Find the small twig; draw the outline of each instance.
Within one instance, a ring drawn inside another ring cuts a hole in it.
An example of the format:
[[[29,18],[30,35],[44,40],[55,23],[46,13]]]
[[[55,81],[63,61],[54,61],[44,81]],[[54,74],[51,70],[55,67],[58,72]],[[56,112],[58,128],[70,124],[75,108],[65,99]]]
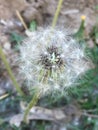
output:
[[[97,109],[91,110],[92,109],[88,110],[83,110],[79,112],[81,116],[82,115],[87,116],[93,118],[98,118],[98,115],[93,114],[89,114],[89,112],[93,112],[97,111]]]
[[[85,112],[83,113],[82,114],[82,115],[87,116],[93,118],[98,118],[98,115],[90,114],[89,114]]]
[[[86,110],[86,112],[94,112],[98,111],[98,109],[88,109],[90,110]],[[85,113],[85,110],[84,111]]]
[[[16,13],[19,19],[23,25],[26,30],[28,29],[28,28],[21,15],[17,9],[16,12]]]
[[[1,96],[0,95],[0,100],[2,100],[7,97],[9,96],[9,94],[5,94]]]
[[[79,13],[79,10],[75,9],[71,9],[73,10],[68,10],[64,12],[65,11],[61,12],[61,14],[65,15],[72,14]]]

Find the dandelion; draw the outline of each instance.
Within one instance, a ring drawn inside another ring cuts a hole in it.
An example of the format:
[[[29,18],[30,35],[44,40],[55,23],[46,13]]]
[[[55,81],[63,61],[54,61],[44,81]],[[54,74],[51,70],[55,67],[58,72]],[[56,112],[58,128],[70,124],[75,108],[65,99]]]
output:
[[[86,18],[85,14],[84,16],[83,14],[81,17],[81,20],[85,20]]]
[[[85,52],[85,46],[80,45],[69,35],[67,31],[63,30],[63,31],[56,28],[51,31],[51,27],[46,29],[42,29],[31,33],[23,42],[20,46],[20,58],[19,63],[20,61],[20,72],[27,81],[28,81],[29,85],[29,89],[38,90],[41,94],[41,96],[52,93],[52,94],[57,93],[66,93],[71,87],[77,83],[77,79],[87,71],[90,67],[91,62],[89,58],[86,57]]]

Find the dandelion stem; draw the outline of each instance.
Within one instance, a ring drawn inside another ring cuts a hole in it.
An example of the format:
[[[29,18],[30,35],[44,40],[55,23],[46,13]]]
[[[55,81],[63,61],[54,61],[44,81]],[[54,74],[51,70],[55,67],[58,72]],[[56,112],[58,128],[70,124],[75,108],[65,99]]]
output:
[[[24,115],[23,121],[26,123],[28,122],[27,117],[29,113],[31,108],[36,104],[39,98],[39,94],[35,94],[35,95],[32,99],[30,103],[29,103],[25,112]],[[54,16],[52,24],[52,28],[55,28],[57,21],[61,8],[63,1],[64,0],[59,0],[57,8]]]
[[[35,92],[35,94],[30,102],[27,107],[25,111],[23,121],[26,123],[28,123],[28,119],[27,118],[31,108],[35,105],[36,105],[37,102],[39,98],[39,94],[36,94]]]
[[[22,96],[24,96],[24,94],[20,88],[13,74],[9,64],[8,63],[6,58],[1,47],[0,48],[0,56],[3,62],[4,62],[4,66],[5,65],[9,75],[14,85],[14,86],[19,94]]]
[[[63,0],[59,0],[57,8],[53,19],[52,25],[53,29],[56,25],[60,11],[62,6]]]

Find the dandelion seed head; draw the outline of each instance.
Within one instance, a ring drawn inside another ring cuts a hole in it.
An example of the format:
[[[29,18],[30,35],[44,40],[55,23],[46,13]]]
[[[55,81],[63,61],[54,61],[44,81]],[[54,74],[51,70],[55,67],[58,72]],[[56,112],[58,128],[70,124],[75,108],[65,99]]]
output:
[[[89,58],[86,57],[85,52],[85,46],[82,46],[77,43],[65,30],[61,30],[57,29],[51,30],[51,28],[46,28],[48,29],[43,29],[39,31],[32,32],[32,35],[28,36],[29,37],[25,39],[20,46],[20,61],[19,59],[20,65],[20,69],[19,71],[29,83],[30,87],[32,87],[32,89],[36,89],[37,88],[40,92],[42,96],[47,94],[52,93],[52,94],[57,92],[60,93],[66,93],[68,89],[74,85],[77,81],[78,77],[84,74],[90,67],[90,62]]]

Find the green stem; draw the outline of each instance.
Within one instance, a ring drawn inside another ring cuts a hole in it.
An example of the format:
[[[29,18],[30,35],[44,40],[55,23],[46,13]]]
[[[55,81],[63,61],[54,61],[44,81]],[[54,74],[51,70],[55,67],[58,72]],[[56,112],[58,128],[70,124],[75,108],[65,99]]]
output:
[[[34,96],[28,105],[25,111],[24,115],[23,122],[28,123],[28,121],[27,117],[29,113],[31,108],[35,105],[36,105],[37,102],[39,98],[39,94],[35,94]]]
[[[17,92],[20,92],[18,93],[22,96],[24,96],[24,94],[20,88],[17,82],[18,81],[16,81],[11,69],[9,64],[8,63],[6,58],[3,52],[1,46],[0,48],[0,54],[1,58],[4,63],[4,65],[5,65],[9,75],[13,83],[15,88],[16,88]]]
[[[28,120],[27,119],[28,113],[29,115],[30,110],[37,102],[39,98],[39,94],[35,94],[35,95],[32,99],[30,103],[29,103],[25,112],[24,115],[24,116],[23,120],[26,124]],[[55,13],[52,24],[52,28],[55,28],[58,18],[61,8],[63,1],[64,0],[59,0],[56,12]]]
[[[59,0],[57,8],[53,19],[52,25],[53,29],[56,25],[60,11],[62,6],[63,0]]]

